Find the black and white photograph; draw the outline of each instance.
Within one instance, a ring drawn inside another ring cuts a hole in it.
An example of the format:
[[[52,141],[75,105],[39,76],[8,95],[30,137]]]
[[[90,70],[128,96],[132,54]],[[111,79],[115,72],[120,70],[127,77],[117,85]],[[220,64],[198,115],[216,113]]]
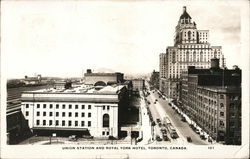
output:
[[[97,0],[93,1],[85,0],[54,0],[50,1],[30,0],[12,1],[2,0],[1,5],[1,158],[91,158],[95,159],[164,158],[249,158],[249,12],[249,1],[245,0],[234,1],[187,0],[180,1],[160,0],[153,1],[149,0],[138,1],[134,0]]]

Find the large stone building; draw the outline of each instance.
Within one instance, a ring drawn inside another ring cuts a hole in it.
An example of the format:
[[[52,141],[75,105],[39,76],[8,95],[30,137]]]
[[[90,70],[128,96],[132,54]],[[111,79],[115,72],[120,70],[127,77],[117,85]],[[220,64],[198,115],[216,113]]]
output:
[[[175,99],[179,99],[179,83],[181,72],[185,70],[190,66],[194,66],[197,68],[210,68],[210,58],[216,58],[220,59],[221,68],[225,66],[225,61],[222,53],[221,46],[211,46],[209,42],[209,30],[198,30],[195,22],[193,22],[191,16],[187,12],[185,7],[183,7],[183,14],[181,15],[177,25],[175,29],[174,46],[170,46],[166,48],[166,53],[160,55],[160,89],[167,97]]]
[[[84,73],[85,80],[85,84],[90,85],[109,85],[119,83],[123,83],[124,81],[124,76],[123,74],[118,72],[112,73],[93,73],[89,68],[85,74]]]
[[[241,145],[241,70],[237,68],[232,70],[224,69],[219,68],[219,59],[212,59],[211,65],[211,69],[197,69],[193,66],[190,66],[188,70],[182,74],[181,79],[181,100],[182,110],[194,121],[213,138],[220,142],[227,144]]]
[[[118,85],[99,87],[83,85],[79,87],[67,89],[62,88],[58,89],[53,88],[35,91],[23,92],[22,95],[22,104],[21,109],[25,119],[26,119],[29,126],[34,133],[41,134],[45,133],[48,134],[56,133],[59,135],[78,135],[89,134],[95,137],[107,137],[112,136],[117,138],[119,129],[119,111],[127,100],[127,90],[125,85]]]

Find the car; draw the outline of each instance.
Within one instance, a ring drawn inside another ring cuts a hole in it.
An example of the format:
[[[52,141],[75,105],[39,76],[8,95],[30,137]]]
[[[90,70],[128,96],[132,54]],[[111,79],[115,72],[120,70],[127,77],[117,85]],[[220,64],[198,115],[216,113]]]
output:
[[[158,124],[160,128],[162,125],[162,123],[160,122]]]
[[[188,142],[192,142],[191,136],[190,138],[188,135],[187,140]]]
[[[182,117],[181,121],[186,122],[186,118],[184,117]]]
[[[206,140],[206,139],[205,135],[200,135],[200,137],[202,140]]]
[[[157,142],[158,141],[162,141],[162,139],[158,134],[156,137]]]
[[[155,126],[156,124],[154,120],[152,123],[152,126]]]
[[[77,136],[76,135],[73,135],[69,136],[69,141],[77,141]]]
[[[161,128],[161,131],[162,133],[166,133],[166,129],[165,128]]]
[[[194,131],[198,134],[200,134],[200,131],[197,129]]]
[[[168,135],[164,135],[163,138],[164,141],[170,141],[170,139],[166,136]]]
[[[158,117],[156,120],[157,123],[161,122],[161,121]]]
[[[86,139],[93,139],[93,136],[87,135],[83,135],[82,137]]]

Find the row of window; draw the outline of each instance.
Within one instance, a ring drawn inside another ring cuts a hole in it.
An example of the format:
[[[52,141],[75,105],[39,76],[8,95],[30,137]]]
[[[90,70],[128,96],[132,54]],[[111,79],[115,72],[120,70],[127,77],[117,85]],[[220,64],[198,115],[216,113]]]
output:
[[[81,125],[79,125],[80,123],[77,122],[79,121],[75,121],[74,124],[75,125],[73,125],[71,120],[69,120],[67,126],[79,126],[83,126],[81,127],[85,126],[85,121],[81,121],[81,123]],[[41,126],[46,126],[47,122],[46,120],[42,120],[42,123],[39,121],[41,120],[36,120],[36,125],[39,126],[41,124],[43,125]],[[66,121],[64,120],[61,121],[61,126],[66,126]],[[48,122],[49,126],[52,126],[53,124],[53,120],[49,120]],[[59,126],[60,122],[59,124],[59,120],[55,120],[55,126]],[[88,121],[88,122],[87,126],[90,127],[91,125],[91,121]]]
[[[44,107],[42,108],[47,108],[48,105],[48,108],[53,109],[54,105],[52,104],[47,104],[49,105],[46,104],[36,104],[36,108],[40,108],[41,106],[41,105]],[[66,105],[64,104],[62,104],[61,107],[62,109],[66,109]],[[70,105],[69,103],[68,108],[68,109],[72,109],[73,108],[71,103]],[[77,105],[74,105],[75,110],[76,109],[79,109],[79,105],[75,104]],[[58,108],[59,110],[59,106],[61,105],[57,104],[55,105],[57,110]],[[81,109],[85,109],[85,105],[81,105]],[[29,108],[29,104],[26,104],[26,108]],[[91,105],[88,105],[88,109],[91,109]]]
[[[68,112],[68,117],[78,117],[80,113],[76,112],[75,111],[74,116],[71,116],[74,114],[72,112]],[[42,116],[46,116],[47,114],[47,112],[36,112],[36,116],[41,116],[42,113]],[[61,115],[62,117],[66,117],[66,112],[62,112]],[[53,116],[53,112],[48,112],[49,116],[52,117]],[[83,111],[81,114],[81,117],[85,117],[85,113]],[[55,114],[56,117],[59,117],[59,114],[61,113],[57,112]],[[29,116],[29,111],[26,111],[25,115],[28,116]],[[91,117],[91,113],[88,113],[88,117]]]

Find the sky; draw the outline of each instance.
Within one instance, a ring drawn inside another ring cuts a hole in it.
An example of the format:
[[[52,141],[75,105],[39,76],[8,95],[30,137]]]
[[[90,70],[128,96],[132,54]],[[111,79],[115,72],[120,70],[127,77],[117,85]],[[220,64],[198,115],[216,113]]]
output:
[[[4,1],[2,5],[2,20],[1,29],[2,39],[1,56],[3,72],[5,73],[7,78],[22,78],[26,75],[33,76],[40,73],[42,76],[73,77],[81,77],[83,72],[89,69],[96,71],[110,70],[127,74],[142,74],[151,72],[154,70],[159,70],[159,53],[165,53],[168,46],[173,46],[175,29],[182,11],[183,6],[187,6],[187,11],[197,25],[197,30],[209,30],[210,44],[214,46],[222,46],[222,51],[226,59],[227,68],[232,68],[233,64],[241,67],[242,61],[241,45],[242,41],[241,35],[242,19],[241,12],[243,3],[233,3],[233,1],[163,1],[128,1],[124,0],[119,2],[111,1],[24,1],[19,2],[15,1]]]

